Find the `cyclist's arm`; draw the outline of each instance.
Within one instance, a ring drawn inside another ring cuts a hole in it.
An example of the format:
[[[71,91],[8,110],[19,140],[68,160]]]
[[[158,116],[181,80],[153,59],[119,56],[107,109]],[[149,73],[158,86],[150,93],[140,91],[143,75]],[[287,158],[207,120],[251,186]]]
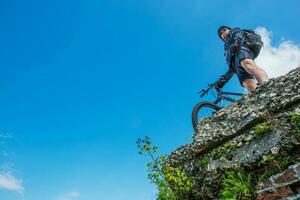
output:
[[[230,67],[229,69],[224,75],[220,76],[220,78],[218,80],[217,82],[216,80],[215,87],[221,89],[231,78],[234,74],[234,72]]]
[[[235,54],[238,51],[242,44],[244,39],[243,32],[241,29],[237,28],[235,28],[231,34],[231,39],[232,37],[229,48],[231,52],[231,53]]]
[[[237,41],[238,40],[240,42],[242,42],[244,37],[243,35],[243,31],[241,29],[237,28],[235,30],[234,28],[232,35],[232,39],[233,41]]]

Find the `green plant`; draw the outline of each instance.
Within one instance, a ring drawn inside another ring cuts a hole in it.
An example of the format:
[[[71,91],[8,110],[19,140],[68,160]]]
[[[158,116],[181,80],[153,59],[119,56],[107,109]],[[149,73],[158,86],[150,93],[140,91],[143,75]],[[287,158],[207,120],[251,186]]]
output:
[[[283,158],[278,160],[277,163],[279,164],[277,164],[280,168],[281,169],[285,168],[287,165],[295,161],[295,157],[293,156],[286,156]]]
[[[238,167],[234,170],[228,171],[226,171],[226,177],[223,181],[223,189],[221,193],[221,200],[249,200],[253,199],[254,194],[253,187],[251,183],[252,179],[252,175],[250,174],[245,173],[240,167]]]
[[[189,191],[190,190],[192,186],[192,182],[190,178],[186,176],[186,174],[178,167],[173,167],[166,165],[164,165],[163,170],[164,177],[171,186],[171,187],[176,193],[180,195],[185,193]]]
[[[178,199],[175,194],[169,186],[169,185],[164,182],[161,182],[157,187],[159,191],[157,195],[157,200],[178,200]]]
[[[211,153],[211,155],[213,159],[217,159],[225,155],[226,153],[226,148],[222,147],[217,147],[219,148],[215,148]]]
[[[292,113],[290,116],[291,124],[293,129],[294,129],[297,136],[300,137],[300,114],[295,112],[296,113]]]
[[[233,150],[237,148],[238,147],[238,143],[235,141],[231,141],[233,142],[228,142],[224,144],[224,148],[228,149],[229,150]]]
[[[262,123],[257,125],[254,127],[254,132],[256,136],[262,136],[263,134],[268,132],[272,130],[272,127],[266,124],[266,123]]]
[[[207,155],[205,155],[201,157],[197,162],[198,166],[201,167],[206,166],[204,165],[208,164],[209,160],[209,156]]]
[[[147,163],[147,169],[148,179],[157,186],[158,191],[157,198],[159,200],[180,200],[182,195],[183,195],[191,189],[192,185],[192,180],[183,172],[181,168],[171,166],[167,164],[167,157],[164,155],[156,155],[158,151],[158,146],[152,146],[152,144],[149,137],[146,136],[144,139],[138,138],[137,142],[139,151],[139,154],[146,155],[151,158],[151,162]]]
[[[262,164],[266,164],[272,162],[275,158],[276,157],[272,154],[268,154],[267,156],[264,156],[262,161],[261,162]]]

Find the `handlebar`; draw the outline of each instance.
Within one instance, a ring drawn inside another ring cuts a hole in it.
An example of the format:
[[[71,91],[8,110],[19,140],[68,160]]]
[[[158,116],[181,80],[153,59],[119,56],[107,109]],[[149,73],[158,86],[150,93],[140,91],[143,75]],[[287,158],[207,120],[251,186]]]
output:
[[[201,97],[202,97],[207,94],[210,89],[215,88],[217,90],[219,89],[215,87],[216,83],[211,83],[213,84],[209,84],[208,87],[203,89],[199,92],[200,96]]]

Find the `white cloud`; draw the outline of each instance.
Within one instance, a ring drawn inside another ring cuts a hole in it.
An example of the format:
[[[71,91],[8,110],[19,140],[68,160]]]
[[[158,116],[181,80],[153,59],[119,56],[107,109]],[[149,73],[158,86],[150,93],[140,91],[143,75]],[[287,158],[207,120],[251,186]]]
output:
[[[75,191],[72,192],[70,192],[62,195],[57,199],[60,200],[71,200],[75,199],[80,196],[80,193]]]
[[[6,140],[10,138],[12,138],[12,133],[10,133],[0,132],[0,146],[2,146],[6,144]]]
[[[285,40],[280,43],[277,47],[272,46],[272,42],[271,38],[273,33],[269,31],[263,27],[259,27],[254,31],[262,36],[262,39],[264,43],[264,46],[261,51],[255,62],[267,72],[270,78],[277,77],[285,74],[291,70],[296,68],[300,66],[300,46],[291,41]]]
[[[8,162],[4,162],[0,168],[0,189],[8,190],[17,192],[21,194],[23,194],[24,188],[22,182],[22,180],[16,178],[13,174],[13,164]],[[6,144],[6,140],[9,138],[11,138],[14,136],[10,133],[6,133],[0,132],[0,156],[9,156],[9,153],[4,150],[4,145]]]
[[[0,138],[12,138],[13,134],[12,133],[2,132],[0,134]]]
[[[13,174],[11,172],[7,172],[3,171],[5,172],[0,172],[0,189],[4,189],[18,192],[19,193],[23,193],[24,189],[23,185],[22,184],[22,180],[15,178]]]

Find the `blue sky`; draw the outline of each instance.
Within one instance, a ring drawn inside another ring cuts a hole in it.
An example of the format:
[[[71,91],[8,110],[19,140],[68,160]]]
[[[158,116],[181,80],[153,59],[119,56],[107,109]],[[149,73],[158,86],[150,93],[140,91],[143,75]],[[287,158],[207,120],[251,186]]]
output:
[[[294,0],[280,1],[222,1],[136,0],[124,1],[84,0],[44,1],[26,0],[0,1],[0,45],[0,132],[11,137],[0,137],[0,166],[4,172],[15,178],[23,188],[23,192],[8,189],[0,186],[0,197],[4,200],[100,200],[151,200],[155,198],[155,188],[146,178],[146,158],[138,155],[135,140],[148,134],[163,153],[168,153],[183,144],[189,143],[193,134],[190,116],[192,107],[200,100],[197,93],[202,88],[216,79],[227,70],[223,53],[223,44],[215,33],[219,25],[239,26],[245,28],[264,27],[273,34],[272,41],[275,49],[284,40],[290,40],[296,44],[300,44],[299,1]],[[237,92],[244,92],[235,77],[225,88]]]

